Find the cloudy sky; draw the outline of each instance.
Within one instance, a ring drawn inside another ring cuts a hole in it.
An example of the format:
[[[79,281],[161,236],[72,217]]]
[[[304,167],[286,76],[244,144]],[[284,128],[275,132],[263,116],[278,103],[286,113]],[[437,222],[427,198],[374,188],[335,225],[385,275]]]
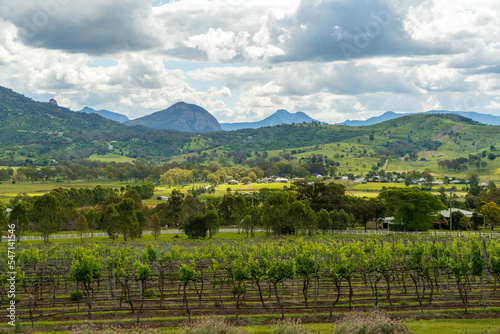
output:
[[[60,104],[77,111],[86,106],[120,112],[133,119],[166,108],[179,101],[197,104],[207,109],[222,122],[260,120],[281,108],[291,112],[302,111],[319,120],[332,123],[352,119],[365,119],[388,110],[404,112],[438,109],[474,111],[500,115],[500,2],[495,0],[280,0],[71,0],[0,0],[0,84],[39,101],[55,98]]]

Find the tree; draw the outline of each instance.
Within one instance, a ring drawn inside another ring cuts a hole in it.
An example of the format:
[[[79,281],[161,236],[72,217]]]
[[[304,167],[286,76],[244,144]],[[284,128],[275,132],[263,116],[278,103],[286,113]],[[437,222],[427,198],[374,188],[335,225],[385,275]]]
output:
[[[214,234],[215,235],[219,230],[220,226],[220,222],[218,213],[215,208],[211,203],[207,208],[207,212],[204,217],[207,228],[208,230],[210,240]]]
[[[332,221],[332,230],[345,230],[350,226],[351,220],[349,215],[342,209],[339,211],[333,210],[329,213]]]
[[[422,174],[422,178],[426,179],[425,180],[425,186],[427,187],[431,187],[432,185],[433,180],[434,182],[434,178],[432,175],[432,171],[430,168],[426,168]]]
[[[192,215],[187,218],[187,220],[182,224],[181,228],[186,235],[191,239],[205,238],[207,234],[208,229],[204,215]]]
[[[109,204],[106,208],[106,209],[103,215],[103,228],[107,233],[112,240],[114,240],[118,237],[120,229],[120,216],[118,212],[113,204]]]
[[[458,225],[461,230],[467,230],[471,228],[470,224],[471,218],[468,217],[464,215],[460,218],[459,223]]]
[[[127,241],[127,237],[128,233],[133,231],[134,229],[138,228],[138,222],[136,214],[134,200],[130,198],[123,198],[119,204],[117,208],[117,212],[119,213],[119,217],[120,227],[123,234],[124,240]]]
[[[329,214],[327,210],[323,209],[321,209],[317,214],[317,224],[319,229],[323,231],[323,235],[327,231],[331,229],[332,225],[332,221]]]
[[[74,201],[69,201],[65,202],[61,210],[62,228],[63,230],[70,231],[74,230],[76,222],[76,220],[78,216],[78,211],[76,210],[76,206]]]
[[[262,218],[266,225],[266,234],[270,227],[276,235],[285,234],[292,234],[295,230],[295,224],[291,224],[289,217],[289,206],[296,201],[295,195],[290,192],[270,192],[264,202],[262,210],[263,217]]]
[[[88,225],[89,230],[90,228],[91,233],[91,237],[93,237],[93,233],[95,229],[97,229],[101,218],[101,214],[96,210],[94,209],[92,209],[86,213],[85,218],[87,219]]]
[[[247,213],[247,214],[243,220],[242,224],[247,233],[247,238],[249,234],[253,237],[254,237],[255,228],[257,225],[261,216],[261,212],[259,208],[260,207],[251,206]]]
[[[161,233],[161,222],[159,217],[158,214],[154,214],[151,219],[151,228],[155,241]]]
[[[471,186],[477,186],[479,183],[479,176],[478,172],[474,171],[470,171],[466,176],[466,179],[469,181]]]
[[[491,225],[491,229],[493,230],[494,226],[500,222],[500,209],[497,205],[497,204],[493,202],[489,202],[481,207],[480,213],[486,216],[487,220]]]
[[[441,201],[439,197],[425,192],[418,189],[408,188],[395,188],[391,187],[381,192],[377,197],[384,201],[389,213],[394,217],[394,228],[405,231],[426,231],[432,227],[433,215],[442,210],[447,208]]]
[[[479,230],[480,227],[484,225],[484,216],[483,216],[476,212],[473,212],[471,220],[471,224],[472,224],[474,230]]]
[[[326,184],[323,182],[318,182],[311,185],[303,181],[293,183],[292,189],[296,194],[297,200],[308,200],[312,209],[317,212],[324,208],[328,211],[341,208],[347,208],[349,201],[348,197],[345,194],[345,186],[337,183],[330,183]]]
[[[88,224],[87,220],[84,215],[80,214],[76,219],[75,230],[76,231],[80,234],[81,238],[82,242],[83,240],[83,234],[88,231]]]
[[[287,216],[290,221],[286,224],[291,227],[295,230],[295,234],[298,235],[298,231],[307,227],[309,235],[312,235],[313,230],[316,226],[316,217],[314,211],[310,208],[309,203],[306,199],[305,201],[294,201],[289,204]]]
[[[33,208],[30,215],[34,223],[36,231],[42,234],[45,242],[48,242],[51,234],[59,230],[62,224],[60,217],[60,210],[59,204],[55,196],[48,194],[44,194],[43,196],[37,197],[33,205]]]
[[[6,210],[4,206],[0,204],[0,229],[4,229],[3,228],[7,223],[8,221],[6,213]]]
[[[28,211],[26,207],[23,202],[18,202],[13,208],[9,216],[9,224],[15,224],[15,235],[18,243],[22,235],[27,231],[29,222],[28,215]]]
[[[351,211],[358,222],[362,223],[366,231],[367,228],[367,223],[372,220],[376,221],[380,218],[384,217],[385,211],[385,207],[384,203],[377,199],[373,198],[368,198],[364,197],[366,198],[362,198],[351,206]]]

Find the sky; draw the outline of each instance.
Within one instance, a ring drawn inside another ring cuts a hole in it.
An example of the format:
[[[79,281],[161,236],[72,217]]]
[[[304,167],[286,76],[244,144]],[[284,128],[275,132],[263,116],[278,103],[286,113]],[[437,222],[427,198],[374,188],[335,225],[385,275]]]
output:
[[[222,122],[258,121],[282,108],[292,112],[303,111],[317,120],[333,123],[380,115],[386,111],[409,112],[440,110],[473,111],[500,115],[500,2],[496,0],[158,0],[26,0],[20,1],[0,0],[0,86],[8,87],[37,101],[57,100],[60,105],[79,110],[86,106],[123,113],[132,119],[164,109],[179,101],[201,105]]]

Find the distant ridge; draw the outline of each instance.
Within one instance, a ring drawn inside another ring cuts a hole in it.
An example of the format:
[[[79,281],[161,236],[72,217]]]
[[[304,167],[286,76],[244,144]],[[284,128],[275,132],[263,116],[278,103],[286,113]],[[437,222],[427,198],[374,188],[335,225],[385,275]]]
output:
[[[123,123],[130,120],[127,116],[114,112],[113,112],[106,110],[95,110],[91,108],[87,107],[86,107],[81,110],[78,112],[88,113],[86,114],[94,113],[99,115],[107,119],[108,119],[122,123]]]
[[[221,123],[222,129],[226,131],[231,131],[248,128],[253,129],[269,126],[274,126],[284,124],[301,123],[305,123],[318,122],[303,112],[291,113],[285,110],[281,109],[276,112],[272,115],[260,121],[255,122],[233,123]]]
[[[490,125],[500,125],[500,116],[496,116],[488,114],[484,114],[473,112],[456,111],[438,110],[431,110],[424,113],[431,114],[452,114],[457,115],[468,118],[483,124]],[[344,122],[338,123],[335,125],[360,126],[365,126],[372,125],[398,118],[410,115],[416,114],[418,113],[403,113],[405,114],[396,113],[392,111],[389,111],[379,116],[372,117],[366,120],[347,120]]]
[[[152,128],[166,130],[175,130],[187,132],[209,132],[220,131],[221,127],[216,118],[203,108],[196,105],[183,102],[179,102],[168,108],[140,118],[125,122],[126,125],[140,125]]]

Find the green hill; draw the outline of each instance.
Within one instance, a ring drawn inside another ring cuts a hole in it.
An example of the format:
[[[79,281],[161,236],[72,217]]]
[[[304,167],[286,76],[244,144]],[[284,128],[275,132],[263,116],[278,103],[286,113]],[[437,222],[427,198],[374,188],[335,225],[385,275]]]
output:
[[[9,89],[0,87],[0,148],[18,155],[18,159],[47,157],[54,158],[88,157],[95,152],[100,152],[104,153],[119,147],[122,153],[135,157],[142,155],[151,156],[166,156],[177,153],[176,147],[181,146],[189,140],[189,136],[175,131],[161,131],[138,126],[130,127],[104,118],[95,114],[78,113],[51,103],[42,103],[34,101]]]
[[[406,116],[369,126],[357,127],[321,124],[317,123],[284,125],[254,129],[244,129],[228,132],[223,131],[199,134],[195,134],[169,130],[160,130],[139,126],[128,126],[104,118],[95,114],[78,113],[54,104],[37,102],[0,86],[0,165],[10,159],[9,164],[20,163],[26,160],[47,159],[65,160],[75,158],[86,158],[93,154],[109,154],[160,161],[173,157],[200,156],[202,152],[208,153],[212,151],[231,152],[239,157],[233,161],[243,161],[256,152],[273,151],[306,152],[300,148],[329,144],[357,145],[356,151],[363,145],[359,158],[384,156],[396,158],[406,157],[410,160],[436,153],[445,152],[450,158],[493,151],[500,139],[500,127],[480,124],[467,118],[456,115],[423,113]]]

